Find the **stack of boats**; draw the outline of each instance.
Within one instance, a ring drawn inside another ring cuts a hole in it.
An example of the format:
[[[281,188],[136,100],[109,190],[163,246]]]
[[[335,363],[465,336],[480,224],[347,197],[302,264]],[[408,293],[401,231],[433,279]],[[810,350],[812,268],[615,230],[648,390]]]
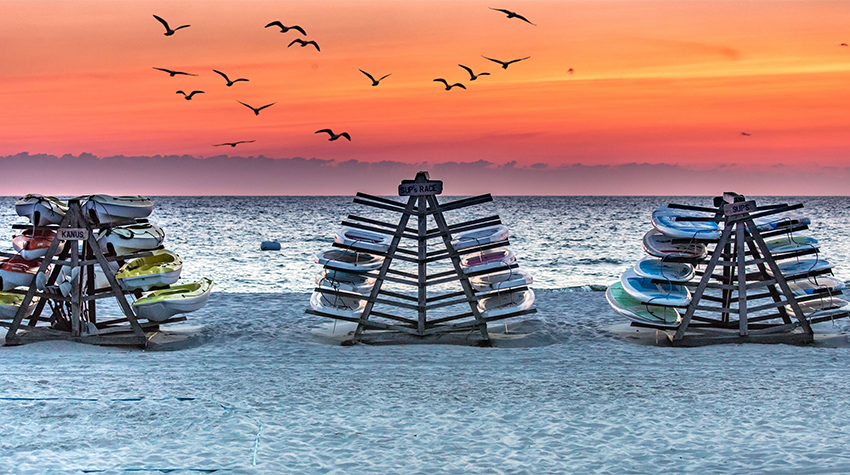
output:
[[[179,256],[163,247],[165,233],[161,228],[147,220],[153,209],[152,200],[141,196],[88,195],[77,197],[88,224],[96,232],[95,236],[100,249],[109,260],[109,270],[115,277],[123,290],[136,296],[133,306],[136,316],[153,321],[164,321],[177,314],[195,311],[206,304],[213,285],[212,281],[206,278],[189,284],[178,284],[183,264]],[[0,278],[3,292],[0,292],[0,315],[7,318],[14,316],[23,297],[19,288],[30,286],[37,277],[36,273],[56,234],[57,225],[63,220],[68,209],[65,203],[54,197],[31,194],[18,199],[15,205],[17,214],[30,220],[32,227],[24,230],[11,240],[17,254],[0,257]],[[78,282],[80,269],[65,266],[60,271],[56,284],[61,293],[67,297],[74,282]],[[109,287],[109,283],[100,266],[95,266],[94,290]],[[59,244],[59,250],[69,243],[65,241]],[[36,281],[36,285],[43,286],[44,282]]]
[[[314,278],[319,289],[312,294],[310,304],[314,310],[343,317],[355,318],[361,315],[376,281],[375,272],[384,265],[384,257],[390,246],[392,238],[391,234],[385,234],[348,227],[343,227],[335,233],[334,241],[340,247],[318,253],[315,261],[325,267]],[[460,264],[474,291],[481,293],[493,293],[478,300],[478,309],[484,318],[493,317],[529,309],[535,300],[532,289],[514,290],[532,283],[532,277],[526,272],[516,268],[516,256],[507,246],[497,246],[501,242],[507,242],[508,229],[502,224],[460,234],[452,240],[452,247],[461,257]],[[342,295],[336,291],[343,291],[361,295]]]
[[[714,251],[707,248],[720,238],[722,228],[716,221],[706,219],[705,213],[665,206],[655,209],[651,219],[653,228],[643,236],[643,247],[648,255],[624,272],[619,281],[609,286],[606,296],[609,303],[615,310],[638,325],[657,328],[675,328],[679,326],[682,312],[691,304],[691,289],[696,287],[695,276],[700,275],[699,268],[708,262],[708,258]],[[839,297],[845,287],[845,283],[831,275],[832,264],[818,256],[818,240],[811,237],[795,235],[794,230],[806,228],[810,221],[807,217],[787,212],[754,219],[758,231],[772,236],[764,240],[791,290],[801,300],[800,307],[808,319],[847,314],[850,310],[850,303]],[[756,272],[755,266],[747,266],[747,273]]]

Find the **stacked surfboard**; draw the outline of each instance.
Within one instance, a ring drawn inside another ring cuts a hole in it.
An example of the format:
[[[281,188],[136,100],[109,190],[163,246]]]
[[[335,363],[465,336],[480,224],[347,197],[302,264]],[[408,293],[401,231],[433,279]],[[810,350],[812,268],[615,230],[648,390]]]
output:
[[[501,242],[507,242],[508,229],[501,224],[457,235],[451,242],[453,248],[461,257],[460,264],[474,291],[493,294],[478,301],[478,308],[484,318],[494,317],[530,308],[534,301],[534,294],[531,289],[513,290],[531,284],[532,278],[528,273],[515,268],[516,257],[508,246],[497,246]],[[334,241],[341,247],[321,252],[316,256],[315,261],[325,267],[315,277],[316,286],[327,289],[352,292],[369,297],[376,280],[367,273],[380,269],[384,262],[384,255],[390,247],[391,235],[347,227],[343,227],[335,233]],[[316,291],[311,295],[310,304],[314,310],[343,317],[356,318],[361,315],[367,302],[366,298],[354,298],[338,294]]]
[[[452,246],[461,256],[461,266],[465,274],[469,275],[469,283],[476,292],[491,294],[479,300],[478,309],[484,319],[528,309],[534,304],[535,296],[532,288],[516,289],[530,285],[533,281],[532,275],[515,267],[516,257],[508,245],[498,246],[499,243],[507,242],[509,231],[505,225],[496,225],[460,234],[452,240]]]
[[[609,303],[617,312],[639,325],[657,328],[675,328],[680,324],[682,312],[691,304],[691,288],[696,286],[695,276],[699,274],[698,269],[714,251],[708,249],[720,236],[722,228],[705,213],[661,206],[652,213],[652,228],[643,236],[643,249],[649,254],[623,273],[619,281],[609,286],[606,296]],[[846,284],[831,275],[832,265],[817,254],[818,241],[812,237],[795,235],[792,231],[810,224],[809,217],[783,213],[754,220],[759,232],[775,234],[764,241],[794,294],[802,299],[801,308],[809,319],[831,315],[846,314],[850,309],[850,303],[839,297]],[[758,270],[753,267],[746,269],[748,273]]]
[[[152,200],[141,196],[113,196],[100,194],[77,197],[84,215],[93,230],[99,247],[109,261],[110,271],[123,289],[139,296],[132,304],[137,316],[154,321],[164,321],[176,314],[194,311],[206,305],[213,283],[208,278],[189,284],[177,285],[184,264],[178,255],[165,249],[163,245],[165,234],[161,228],[147,220],[153,209]],[[56,236],[56,229],[68,210],[66,203],[54,197],[32,194],[19,198],[14,205],[19,216],[28,218],[32,228],[24,230],[13,238],[13,247],[18,255],[0,258],[0,277],[4,291],[30,286],[44,256]],[[79,268],[63,267],[56,283],[60,292],[67,296],[80,274]],[[17,310],[13,303],[20,300],[7,295],[0,295],[0,315],[11,318]],[[109,283],[100,266],[95,266],[94,289],[108,288]]]
[[[345,246],[324,251],[316,255],[315,262],[325,267],[315,277],[316,285],[321,288],[354,293],[366,296],[370,294],[377,279],[367,275],[368,272],[380,269],[384,262],[383,254],[388,250],[391,242],[391,235],[342,226],[334,236],[335,243]],[[316,291],[311,296],[310,305],[315,310],[343,317],[357,318],[363,312],[367,299],[350,297]]]

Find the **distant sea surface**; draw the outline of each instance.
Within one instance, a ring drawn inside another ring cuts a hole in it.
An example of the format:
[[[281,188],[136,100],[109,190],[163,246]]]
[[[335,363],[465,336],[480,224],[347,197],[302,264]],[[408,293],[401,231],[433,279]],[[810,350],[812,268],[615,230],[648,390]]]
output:
[[[155,208],[150,220],[165,230],[167,248],[178,253],[184,259],[183,280],[205,276],[213,279],[219,292],[257,293],[308,292],[314,287],[313,277],[322,268],[313,261],[317,253],[332,246],[334,233],[349,214],[373,217],[395,223],[399,215],[389,212],[378,212],[352,202],[352,197],[340,196],[318,197],[205,197],[153,197]],[[497,213],[510,230],[510,242],[521,267],[533,275],[535,289],[578,289],[592,285],[607,285],[616,280],[623,270],[645,255],[641,243],[644,233],[651,228],[650,215],[654,207],[671,202],[711,206],[711,197],[575,197],[495,196],[493,202],[465,210],[445,213],[449,224]],[[845,280],[850,277],[850,197],[756,197],[757,204],[803,203],[802,211],[813,221],[807,234],[820,240],[821,256],[834,264],[836,275]],[[16,215],[13,205],[16,197],[0,198],[0,229],[10,229],[9,225],[26,221]],[[260,243],[267,240],[281,242],[281,251],[260,251]],[[11,252],[11,239],[0,241],[0,249]],[[443,203],[457,198],[439,197]],[[439,240],[431,240],[429,245],[440,245]]]

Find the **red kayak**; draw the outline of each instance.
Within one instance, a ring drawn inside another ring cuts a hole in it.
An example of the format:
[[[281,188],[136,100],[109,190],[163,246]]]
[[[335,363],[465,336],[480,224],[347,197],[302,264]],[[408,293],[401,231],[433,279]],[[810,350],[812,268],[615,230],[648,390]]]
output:
[[[56,235],[54,231],[48,230],[29,230],[24,230],[22,234],[15,236],[12,240],[13,247],[24,259],[29,260],[35,259],[44,256]],[[58,250],[61,250],[61,243],[60,246]]]
[[[8,290],[20,286],[24,286],[28,287],[31,283],[41,263],[35,260],[26,260],[19,256],[4,261],[0,267],[0,277],[3,283],[3,290]]]

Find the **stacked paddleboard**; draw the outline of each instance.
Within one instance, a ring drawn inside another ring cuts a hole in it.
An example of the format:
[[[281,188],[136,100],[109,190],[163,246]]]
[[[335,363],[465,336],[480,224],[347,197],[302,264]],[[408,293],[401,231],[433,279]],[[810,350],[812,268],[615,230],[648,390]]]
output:
[[[368,272],[380,269],[384,262],[384,254],[389,248],[391,241],[391,235],[349,227],[342,227],[335,233],[334,242],[339,246],[319,253],[315,258],[315,262],[323,266],[323,270],[316,274],[315,281],[318,288],[335,292],[314,291],[310,300],[310,305],[314,310],[342,317],[357,318],[363,311],[367,301],[365,297],[370,295],[376,279],[367,275]]]
[[[679,327],[682,313],[691,305],[699,307],[699,302],[691,303],[691,291],[695,289],[712,254],[721,253],[719,261],[726,262],[728,284],[733,282],[727,260],[732,258],[729,249],[717,249],[716,244],[724,228],[717,222],[725,219],[721,215],[667,206],[662,206],[653,211],[651,220],[653,227],[643,236],[643,247],[647,255],[622,274],[620,280],[609,287],[606,295],[609,303],[615,310],[638,325],[666,329]],[[765,238],[765,244],[807,318],[814,322],[816,318],[847,316],[850,311],[850,303],[839,297],[845,286],[843,282],[831,275],[833,265],[819,256],[817,239],[794,233],[808,228],[810,221],[807,217],[789,213],[779,213],[754,219],[755,226]],[[702,297],[710,302],[733,302],[729,288],[724,298],[720,286],[707,286]],[[762,280],[770,279],[772,275],[767,264],[748,258],[746,270],[748,276],[759,274],[759,263],[767,270]],[[768,295],[763,293],[749,298],[764,298]],[[790,304],[786,310],[793,315]],[[763,285],[760,292],[766,292]]]
[[[165,249],[163,245],[165,234],[162,229],[147,220],[153,209],[152,200],[141,196],[113,196],[99,194],[78,197],[84,216],[93,230],[99,247],[109,261],[109,270],[115,277],[123,290],[138,297],[132,304],[137,316],[158,322],[167,320],[177,314],[194,311],[206,305],[213,282],[206,278],[190,284],[178,285],[183,263],[177,254]],[[44,256],[56,236],[56,229],[68,210],[67,204],[54,197],[30,194],[15,201],[17,215],[28,218],[31,228],[21,225],[15,227],[23,230],[13,238],[13,247],[18,254],[0,258],[0,275],[3,291],[10,291],[31,285]],[[73,285],[79,282],[80,268],[63,267],[56,281],[57,291],[67,298]],[[17,310],[14,306],[20,299],[0,292],[0,315],[7,317],[13,316]],[[110,286],[100,266],[95,266],[94,291]],[[62,250],[66,242],[60,242],[58,250]]]
[[[459,234],[452,240],[452,246],[461,257],[461,266],[464,272],[469,278],[469,283],[476,292],[483,295],[478,304],[478,309],[484,319],[529,309],[533,305],[535,298],[533,290],[527,287],[534,281],[531,275],[515,266],[516,256],[507,244],[509,229],[503,225],[497,225]],[[506,245],[499,246],[500,242]]]

